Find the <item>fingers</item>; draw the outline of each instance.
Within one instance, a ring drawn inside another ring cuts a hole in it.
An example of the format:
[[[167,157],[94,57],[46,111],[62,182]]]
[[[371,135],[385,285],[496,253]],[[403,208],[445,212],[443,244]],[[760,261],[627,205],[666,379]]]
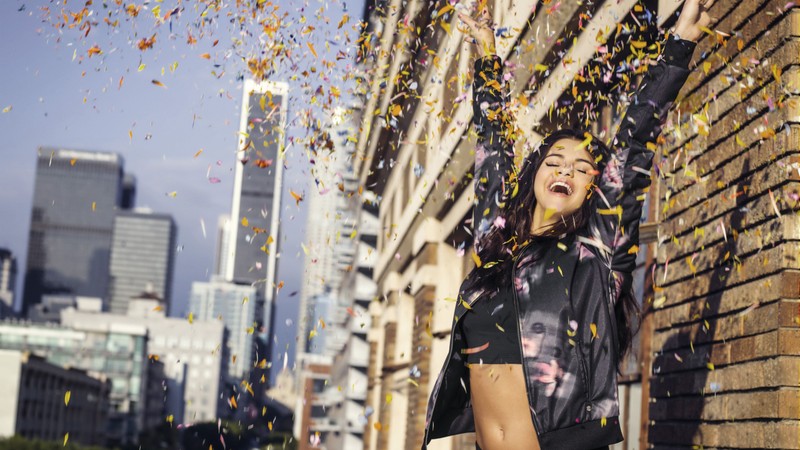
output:
[[[464,14],[459,12],[458,16],[467,26],[469,28],[470,32],[474,33],[477,29],[479,25],[475,20],[467,15]]]

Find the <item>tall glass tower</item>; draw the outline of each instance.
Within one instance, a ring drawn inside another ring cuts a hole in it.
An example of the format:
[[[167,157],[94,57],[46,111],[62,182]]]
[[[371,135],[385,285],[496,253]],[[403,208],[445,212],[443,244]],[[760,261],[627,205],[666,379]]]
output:
[[[248,283],[256,287],[255,317],[260,327],[260,347],[258,358],[270,359],[272,341],[270,337],[274,331],[274,304],[278,250],[277,245],[280,240],[279,222],[283,167],[282,159],[285,148],[285,131],[287,118],[288,84],[280,82],[245,80],[244,87],[231,217],[225,260],[224,279],[238,283]]]
[[[153,213],[145,208],[117,213],[114,223],[110,265],[109,269],[111,277],[108,297],[109,311],[119,314],[127,314],[129,302],[145,294],[156,297],[160,300],[167,311],[171,311],[171,296],[177,234],[177,228],[171,215]]]
[[[105,298],[109,287],[109,264],[114,216],[121,205],[123,194],[123,161],[120,155],[112,153],[80,151],[51,148],[38,148],[38,154],[25,275],[22,315],[27,315],[28,310],[40,301],[43,294],[66,294]]]

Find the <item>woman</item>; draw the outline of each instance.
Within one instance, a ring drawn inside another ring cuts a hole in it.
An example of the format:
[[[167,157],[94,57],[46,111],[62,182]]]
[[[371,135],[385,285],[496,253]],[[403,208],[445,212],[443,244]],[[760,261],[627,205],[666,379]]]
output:
[[[502,61],[496,56],[490,14],[485,8],[478,20],[459,14],[479,52],[473,84],[474,119],[479,138],[475,164],[476,202],[472,219],[476,266],[462,283],[454,314],[450,351],[429,399],[423,450],[432,439],[476,431],[476,447],[488,450],[517,449],[598,449],[622,441],[615,370],[632,337],[629,317],[637,307],[631,292],[631,274],[635,267],[643,194],[649,185],[653,153],[646,145],[655,142],[664,116],[690,73],[688,65],[701,32],[711,21],[707,11],[715,0],[686,0],[677,23],[664,46],[663,58],[649,68],[630,105],[611,149],[588,133],[563,129],[546,137],[538,148],[527,156],[518,172],[513,163],[514,122],[506,110],[502,92]]]

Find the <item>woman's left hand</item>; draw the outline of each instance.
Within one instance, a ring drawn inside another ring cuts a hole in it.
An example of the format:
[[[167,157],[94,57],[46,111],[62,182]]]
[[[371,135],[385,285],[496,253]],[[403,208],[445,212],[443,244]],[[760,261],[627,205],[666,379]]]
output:
[[[711,18],[708,12],[716,0],[685,0],[678,20],[674,28],[674,33],[678,35],[681,39],[690,40],[696,42],[704,35],[702,28],[707,28],[711,22]]]

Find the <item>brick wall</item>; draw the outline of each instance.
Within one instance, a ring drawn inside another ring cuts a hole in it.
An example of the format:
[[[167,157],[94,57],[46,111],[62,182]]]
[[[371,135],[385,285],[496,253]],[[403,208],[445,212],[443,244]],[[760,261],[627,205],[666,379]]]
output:
[[[654,185],[660,218],[658,260],[653,276],[656,287],[652,298],[649,343],[653,362],[644,385],[649,392],[648,419],[641,441],[650,447],[800,448],[800,229],[798,202],[800,190],[800,125],[796,124],[800,107],[797,96],[800,86],[797,64],[800,60],[800,8],[784,1],[751,0],[746,2],[716,2],[711,15],[721,20],[713,27],[730,35],[704,38],[695,51],[696,68],[682,90],[677,111],[670,112],[674,128],[665,127],[659,173],[664,174]]]

